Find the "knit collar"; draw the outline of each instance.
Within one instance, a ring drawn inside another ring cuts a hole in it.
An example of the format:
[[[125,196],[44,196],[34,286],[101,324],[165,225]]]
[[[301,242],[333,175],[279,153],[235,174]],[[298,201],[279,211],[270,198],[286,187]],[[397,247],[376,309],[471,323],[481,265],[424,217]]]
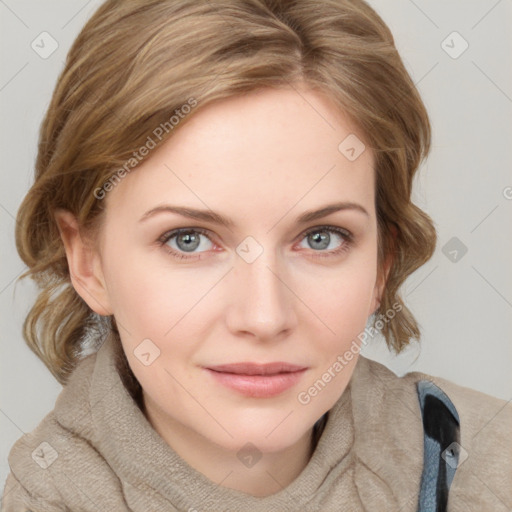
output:
[[[256,512],[310,510],[338,510],[339,505],[350,506],[350,510],[416,511],[423,461],[423,431],[419,404],[414,382],[423,374],[412,374],[407,378],[399,378],[384,366],[360,355],[349,384],[339,399],[330,410],[325,428],[313,454],[303,471],[285,489],[266,497],[256,497],[218,485],[190,466],[169,446],[150,424],[124,385],[116,369],[114,336],[109,335],[95,354],[90,355],[75,370],[57,401],[55,416],[60,425],[73,435],[82,438],[103,457],[118,478],[127,502],[132,510],[222,510],[226,512],[249,510]],[[329,508],[324,507],[325,499],[329,501]]]
[[[257,511],[282,510],[299,510],[305,506],[323,485],[332,485],[326,475],[334,466],[338,475],[346,472],[352,463],[351,450],[354,440],[350,384],[330,411],[323,433],[308,464],[293,482],[279,492],[266,497],[257,497],[218,485],[193,468],[173,450],[153,428],[136,404],[124,386],[115,368],[113,336],[108,336],[97,353],[90,388],[90,402],[96,448],[108,462],[123,484],[145,489],[150,492],[159,494],[180,510],[186,510],[191,507],[202,510],[228,510],[225,504],[240,502],[249,510]]]

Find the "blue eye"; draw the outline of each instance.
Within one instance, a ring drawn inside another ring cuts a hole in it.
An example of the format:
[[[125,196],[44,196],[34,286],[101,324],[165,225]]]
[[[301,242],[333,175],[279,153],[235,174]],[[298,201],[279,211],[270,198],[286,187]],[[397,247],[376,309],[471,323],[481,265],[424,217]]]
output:
[[[353,235],[347,230],[333,226],[322,226],[311,229],[304,234],[304,237],[309,246],[315,252],[314,257],[327,257],[337,255],[349,249],[353,242]],[[333,239],[332,234],[337,238],[341,240],[341,243],[335,248],[328,251],[323,250],[329,247]]]
[[[201,259],[201,253],[210,251],[214,245],[207,230],[200,228],[181,228],[166,233],[158,239],[159,244],[172,256],[178,259]],[[340,254],[345,251],[349,250],[353,243],[353,236],[348,230],[333,226],[319,226],[311,229],[301,235],[301,239],[307,242],[312,253],[312,257],[332,257]],[[328,248],[333,240],[338,239],[338,246],[329,250],[324,250]],[[201,242],[202,237],[207,240],[206,244]],[[203,250],[197,251],[195,250],[201,247]]]
[[[166,250],[172,255],[178,258],[187,258],[186,253],[196,254],[195,250],[201,246],[201,238],[204,237],[212,246],[212,243],[207,234],[207,231],[197,228],[186,228],[172,231],[163,235],[159,240],[162,246],[166,245]],[[169,244],[170,241],[174,242],[175,247]],[[209,250],[212,248],[207,246],[205,250]]]

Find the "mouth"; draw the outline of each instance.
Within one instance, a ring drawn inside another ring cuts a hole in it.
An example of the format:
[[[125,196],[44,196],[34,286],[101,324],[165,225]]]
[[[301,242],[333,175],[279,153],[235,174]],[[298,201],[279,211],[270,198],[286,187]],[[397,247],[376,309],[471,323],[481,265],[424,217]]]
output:
[[[246,396],[254,398],[269,398],[280,394],[289,389],[298,383],[308,369],[307,367],[283,362],[276,362],[261,364],[248,362],[222,365],[217,365],[204,368],[217,383]]]

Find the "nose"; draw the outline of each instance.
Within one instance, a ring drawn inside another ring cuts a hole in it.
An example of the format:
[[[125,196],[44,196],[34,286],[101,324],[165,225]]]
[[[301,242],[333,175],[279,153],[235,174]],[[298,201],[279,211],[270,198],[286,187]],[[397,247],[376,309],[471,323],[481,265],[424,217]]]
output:
[[[258,341],[275,341],[290,333],[297,323],[296,313],[294,309],[294,304],[297,300],[285,276],[282,264],[270,250],[265,249],[261,255],[250,264],[241,257],[236,258],[233,271],[230,273],[228,291],[230,305],[226,314],[227,327],[234,336],[244,335]]]

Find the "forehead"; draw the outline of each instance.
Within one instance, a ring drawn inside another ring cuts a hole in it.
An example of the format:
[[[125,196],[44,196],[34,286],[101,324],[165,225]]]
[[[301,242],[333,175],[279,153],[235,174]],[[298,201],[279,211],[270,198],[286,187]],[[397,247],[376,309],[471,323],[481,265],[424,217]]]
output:
[[[224,212],[231,217],[264,217],[265,212],[274,217],[296,207],[301,211],[337,201],[357,201],[371,211],[374,199],[373,178],[373,156],[370,150],[364,150],[363,136],[346,116],[323,94],[307,89],[264,89],[214,102],[202,108],[199,104],[190,119],[133,171],[108,195],[109,210],[123,208],[131,215],[142,215],[146,210],[170,201],[193,207]]]

